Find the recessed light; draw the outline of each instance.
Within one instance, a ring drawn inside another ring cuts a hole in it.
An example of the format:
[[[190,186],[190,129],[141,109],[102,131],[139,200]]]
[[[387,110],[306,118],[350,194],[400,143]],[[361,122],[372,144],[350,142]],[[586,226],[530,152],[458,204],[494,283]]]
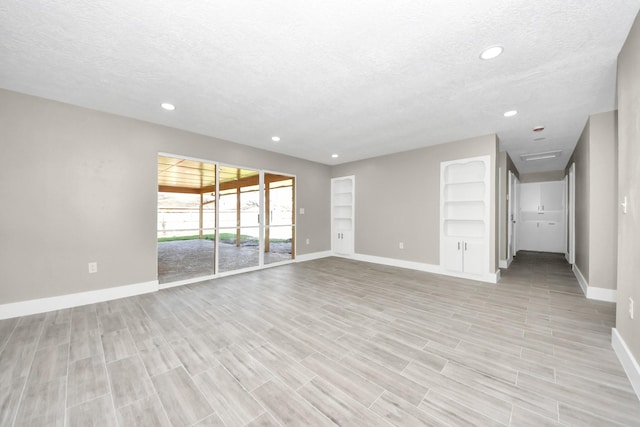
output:
[[[512,117],[516,115],[517,115],[518,112],[515,110],[509,110],[511,111],[507,111],[504,113],[504,117]]]
[[[340,156],[337,154],[332,154],[331,158],[332,157],[333,158],[337,158]]]
[[[176,107],[173,104],[169,103],[162,103],[161,106],[164,109],[168,111],[171,111],[175,110]]]
[[[276,136],[273,136],[271,139],[273,140],[271,141],[278,142],[280,141],[280,137]]]
[[[493,46],[486,49],[480,54],[480,58],[484,60],[488,60],[496,58],[498,56],[503,53],[503,47],[501,46]]]

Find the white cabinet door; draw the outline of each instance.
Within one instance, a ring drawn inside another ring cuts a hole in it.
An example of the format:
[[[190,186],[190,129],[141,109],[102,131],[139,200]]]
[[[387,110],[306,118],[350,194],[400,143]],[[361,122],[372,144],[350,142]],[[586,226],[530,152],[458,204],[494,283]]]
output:
[[[441,258],[440,262],[441,266],[448,270],[457,271],[463,271],[462,250],[462,243],[460,239],[453,237],[444,237],[441,243]]]
[[[565,236],[563,224],[560,222],[540,222],[538,237],[539,241],[538,247],[540,251],[546,252],[565,253]]]
[[[541,210],[546,211],[558,211],[563,209],[564,185],[564,181],[559,181],[555,182],[544,182],[540,183],[540,200]]]
[[[539,223],[536,221],[520,221],[518,235],[518,250],[539,251]]]
[[[540,206],[540,188],[539,183],[524,183],[520,185],[520,211],[538,211]]]
[[[481,274],[486,270],[486,266],[488,262],[486,248],[482,239],[470,239],[465,241],[462,243],[463,257],[463,271],[466,273],[477,274]]]
[[[354,245],[353,232],[350,230],[346,230],[342,231],[338,231],[334,232],[333,239],[333,250],[336,254],[349,255],[353,254],[354,250]]]

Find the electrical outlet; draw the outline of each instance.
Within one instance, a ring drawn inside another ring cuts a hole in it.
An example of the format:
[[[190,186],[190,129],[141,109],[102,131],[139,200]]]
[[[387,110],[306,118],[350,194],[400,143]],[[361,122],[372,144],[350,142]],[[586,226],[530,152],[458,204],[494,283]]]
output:
[[[309,245],[310,243],[310,239],[308,238],[306,238],[306,244]]]
[[[300,208],[299,211],[300,215],[301,215],[305,214],[305,210],[304,208]]]
[[[630,296],[629,301],[629,315],[630,319],[634,320],[634,301]]]
[[[399,249],[404,249],[404,244],[403,242],[399,242]]]
[[[97,262],[89,262],[88,265],[88,271],[90,274],[97,273]]]

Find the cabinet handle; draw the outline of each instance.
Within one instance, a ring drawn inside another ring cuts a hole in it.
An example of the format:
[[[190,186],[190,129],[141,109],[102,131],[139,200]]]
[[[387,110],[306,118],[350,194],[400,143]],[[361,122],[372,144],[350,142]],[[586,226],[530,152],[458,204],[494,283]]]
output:
[[[465,242],[464,245],[464,250],[467,251],[467,242]]]
[[[458,250],[462,249],[461,248],[460,241],[458,241],[457,244]]]

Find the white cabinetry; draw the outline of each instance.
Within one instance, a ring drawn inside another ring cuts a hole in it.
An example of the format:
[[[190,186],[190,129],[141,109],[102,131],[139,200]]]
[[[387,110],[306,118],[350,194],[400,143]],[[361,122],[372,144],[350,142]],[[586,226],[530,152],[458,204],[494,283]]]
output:
[[[332,221],[331,225],[332,235],[332,250],[335,254],[346,255],[350,255],[354,253],[354,213],[355,202],[354,198],[355,190],[355,176],[346,176],[348,177],[333,178],[331,181],[331,203]]]
[[[564,201],[565,195],[565,181],[550,181],[552,182],[524,183],[520,187],[520,212],[518,249],[523,250],[564,253],[566,248],[565,205]]]
[[[489,175],[490,163],[490,156],[477,157],[445,162],[441,162],[441,191],[440,202],[441,208],[440,217],[441,221],[440,244],[440,263],[442,268],[453,271],[478,275],[489,273],[489,219],[490,181]]]

